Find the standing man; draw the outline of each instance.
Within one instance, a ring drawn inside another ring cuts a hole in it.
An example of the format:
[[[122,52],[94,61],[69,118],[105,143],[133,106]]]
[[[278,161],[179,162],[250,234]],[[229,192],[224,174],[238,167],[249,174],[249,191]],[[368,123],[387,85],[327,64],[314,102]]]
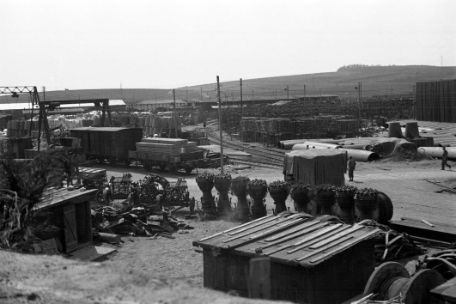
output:
[[[348,163],[348,167],[349,181],[353,181],[354,175],[354,171],[356,166],[356,162],[350,155]]]
[[[451,164],[450,166],[447,162],[448,158],[448,151],[447,151],[445,146],[443,146],[443,152],[441,164],[441,170],[445,170],[446,165],[450,170],[451,168]]]

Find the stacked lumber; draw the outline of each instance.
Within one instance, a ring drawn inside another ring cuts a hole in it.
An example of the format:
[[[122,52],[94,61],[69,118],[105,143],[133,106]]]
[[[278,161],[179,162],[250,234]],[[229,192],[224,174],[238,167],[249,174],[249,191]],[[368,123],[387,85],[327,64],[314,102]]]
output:
[[[136,142],[136,151],[140,152],[157,153],[162,153],[171,156],[178,156],[182,154],[188,153],[192,153],[200,150],[195,142],[188,141],[187,139],[174,138],[146,137],[140,142]]]

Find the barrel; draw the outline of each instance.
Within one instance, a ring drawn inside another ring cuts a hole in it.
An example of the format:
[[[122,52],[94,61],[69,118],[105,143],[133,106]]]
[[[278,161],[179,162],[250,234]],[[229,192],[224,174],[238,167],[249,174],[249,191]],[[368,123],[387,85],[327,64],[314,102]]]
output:
[[[390,122],[389,125],[389,131],[388,136],[391,137],[403,138],[403,136],[400,123],[398,122]]]
[[[419,135],[418,123],[416,122],[410,122],[406,123],[405,133],[405,137],[408,138],[415,139],[413,138],[417,138],[421,137]]]

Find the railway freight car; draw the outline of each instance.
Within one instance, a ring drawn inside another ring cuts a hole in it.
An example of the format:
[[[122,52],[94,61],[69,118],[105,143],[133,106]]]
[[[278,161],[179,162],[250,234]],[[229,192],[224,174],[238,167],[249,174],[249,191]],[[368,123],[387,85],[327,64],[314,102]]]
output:
[[[142,128],[106,127],[83,127],[81,128],[76,128],[71,130],[71,136],[80,138],[82,149],[87,158],[97,159],[103,162],[106,158],[110,163],[123,162],[128,162],[129,156],[127,151],[136,149],[136,143],[141,141],[142,137]]]

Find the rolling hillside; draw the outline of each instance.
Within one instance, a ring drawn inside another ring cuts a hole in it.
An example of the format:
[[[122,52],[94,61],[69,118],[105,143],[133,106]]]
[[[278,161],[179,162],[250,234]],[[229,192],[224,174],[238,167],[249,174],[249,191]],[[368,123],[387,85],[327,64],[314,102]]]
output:
[[[286,86],[289,86],[290,97],[301,97],[304,93],[304,84],[306,87],[306,95],[338,95],[349,98],[356,96],[356,92],[355,87],[360,80],[362,83],[362,95],[366,97],[380,95],[405,95],[413,93],[415,83],[417,82],[456,78],[456,67],[418,66],[347,66],[339,69],[335,72],[284,76],[253,79],[243,79],[243,94],[244,98],[264,98],[277,96],[279,98],[286,98]],[[226,92],[227,98],[230,99],[233,93],[233,98],[238,98],[239,94],[239,81],[222,82],[221,87],[223,98]],[[208,92],[212,98],[215,98],[215,84],[207,84],[200,86],[191,87],[192,90],[199,90],[201,86],[204,92]]]
[[[288,85],[290,98],[304,96],[304,84],[306,88],[306,95],[338,95],[344,98],[356,98],[356,92],[355,87],[360,80],[362,84],[362,93],[364,97],[380,95],[407,95],[412,94],[416,82],[456,78],[456,67],[418,66],[371,66],[354,65],[341,68],[334,72],[271,77],[243,80],[243,99],[276,98],[286,98],[286,86]],[[128,103],[133,103],[143,100],[160,100],[172,98],[171,89],[100,89],[53,91],[46,92],[46,100],[101,98],[123,99]],[[176,89],[176,95],[178,99],[200,100],[202,87],[203,101],[216,101],[216,87],[214,83]],[[239,100],[239,80],[221,82],[222,100]],[[13,99],[9,96],[0,96],[0,102],[27,102],[29,97],[25,94],[18,99]]]

